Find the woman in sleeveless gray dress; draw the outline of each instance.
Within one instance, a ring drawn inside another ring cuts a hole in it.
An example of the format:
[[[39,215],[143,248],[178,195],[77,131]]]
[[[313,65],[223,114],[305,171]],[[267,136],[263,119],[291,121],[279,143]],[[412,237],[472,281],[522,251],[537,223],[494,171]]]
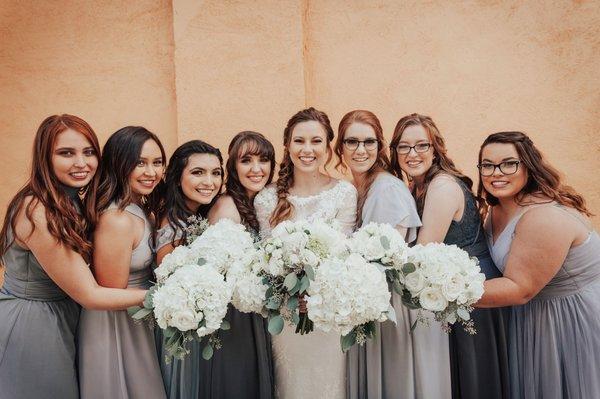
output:
[[[87,233],[89,211],[97,185],[96,173],[100,151],[96,135],[86,122],[72,115],[55,115],[44,120],[39,128],[35,138],[31,177],[27,184],[10,202],[0,237],[0,255],[5,268],[4,282],[0,292],[0,398],[55,398],[78,399],[79,393],[76,371],[76,350],[75,337],[80,308],[75,301],[88,308],[123,308],[141,303],[146,292],[141,290],[121,290],[99,287],[86,263],[90,256],[91,248]],[[82,203],[79,196],[81,190],[87,191]],[[50,230],[48,226],[63,226],[57,230]]]
[[[164,151],[157,137],[142,127],[125,127],[112,135],[105,145],[102,160],[102,169],[97,206],[100,214],[94,237],[94,273],[99,283],[104,286],[149,288],[152,275],[153,252],[152,225],[148,217],[157,199],[154,189],[161,179],[166,161]],[[78,335],[79,374],[81,398],[166,398],[160,371],[153,331],[144,324],[135,322],[126,311],[101,311],[85,310],[81,313]]]
[[[484,295],[477,305],[483,307],[513,305],[509,326],[509,350],[512,398],[522,399],[600,398],[600,375],[597,369],[600,358],[600,239],[587,218],[590,214],[582,197],[571,188],[562,184],[559,173],[550,166],[528,137],[520,132],[500,132],[489,136],[482,145],[479,156],[480,183],[479,191],[490,207],[486,225],[492,257],[503,273],[503,277],[486,281]]]
[[[352,347],[347,356],[347,398],[444,398],[450,395],[450,379],[447,338],[438,326],[427,327],[420,325],[411,333],[411,328],[418,315],[403,305],[400,297],[392,291],[392,303],[396,311],[397,325],[389,322],[379,324],[375,337],[361,346]],[[364,225],[370,222],[387,223],[400,230],[408,242],[413,242],[417,236],[417,227],[421,225],[414,200],[405,184],[387,171],[391,169],[380,123],[376,116],[368,111],[358,110],[347,113],[340,122],[335,150],[341,161],[340,165],[350,167],[358,192],[358,225]]]
[[[430,117],[414,114],[400,118],[393,135],[391,150],[393,158],[397,160],[394,166],[398,175],[403,171],[412,181],[412,193],[416,200],[423,225],[419,230],[418,243],[441,242],[451,245],[456,245],[478,259],[481,270],[488,279],[498,277],[500,273],[491,260],[476,200],[471,191],[472,180],[460,172],[448,156],[443,137]],[[449,347],[452,397],[456,399],[505,398],[509,396],[509,370],[507,348],[507,333],[504,309],[477,309],[471,315],[477,333],[473,336],[457,323],[453,326],[449,335]]]

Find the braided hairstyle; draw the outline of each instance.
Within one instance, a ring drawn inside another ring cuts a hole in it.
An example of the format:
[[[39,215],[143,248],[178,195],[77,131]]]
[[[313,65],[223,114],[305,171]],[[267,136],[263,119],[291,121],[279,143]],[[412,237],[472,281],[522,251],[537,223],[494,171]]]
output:
[[[253,198],[248,195],[247,191],[240,181],[236,165],[238,160],[249,155],[255,155],[269,160],[270,166],[270,172],[266,184],[270,184],[273,178],[275,167],[275,151],[273,146],[270,141],[261,134],[253,131],[244,131],[237,134],[230,143],[228,149],[228,159],[226,165],[227,174],[226,187],[226,194],[230,196],[233,200],[241,218],[242,224],[258,232],[259,230],[259,225],[255,209],[253,205]]]
[[[275,226],[281,222],[290,219],[294,212],[292,203],[288,200],[289,188],[293,185],[294,177],[294,166],[289,153],[289,147],[291,140],[292,132],[296,125],[302,122],[313,121],[319,122],[326,133],[328,157],[325,166],[331,161],[333,154],[330,145],[334,137],[334,133],[329,119],[327,114],[312,107],[311,107],[298,112],[290,118],[284,131],[284,154],[283,159],[280,164],[278,179],[276,184],[278,201],[269,221],[271,226]]]

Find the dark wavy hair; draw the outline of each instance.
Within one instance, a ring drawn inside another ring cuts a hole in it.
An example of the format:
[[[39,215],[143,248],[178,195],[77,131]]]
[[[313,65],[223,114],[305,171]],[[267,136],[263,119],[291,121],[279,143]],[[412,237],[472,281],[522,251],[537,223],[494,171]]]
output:
[[[263,157],[269,160],[271,168],[266,184],[270,184],[273,178],[276,164],[275,161],[275,151],[271,142],[261,134],[253,131],[244,131],[237,134],[231,141],[228,148],[228,159],[226,165],[227,174],[226,187],[226,194],[232,198],[240,215],[242,223],[248,227],[258,232],[259,230],[259,225],[253,203],[253,198],[249,197],[246,190],[241,183],[239,177],[236,166],[238,160],[248,155],[253,155]]]
[[[481,164],[483,148],[488,145],[494,143],[510,144],[514,145],[522,165],[526,168],[528,176],[526,184],[516,196],[516,202],[520,205],[526,205],[532,203],[525,200],[527,195],[539,198],[547,198],[549,202],[554,201],[564,206],[571,207],[588,216],[594,216],[586,207],[584,198],[571,187],[562,183],[561,174],[552,166],[548,162],[543,155],[526,134],[518,131],[497,132],[488,136],[481,145],[478,157],[478,164]],[[489,206],[499,205],[499,200],[484,189],[481,175],[479,175],[477,194]],[[487,215],[488,206],[482,206],[481,211],[483,218]]]
[[[293,206],[288,199],[289,189],[293,184],[294,174],[294,167],[289,152],[289,146],[291,139],[291,134],[295,126],[299,123],[309,121],[314,121],[319,122],[326,132],[326,136],[328,156],[325,166],[331,161],[333,154],[330,144],[334,138],[334,133],[329,119],[327,114],[312,107],[311,107],[298,112],[290,118],[284,131],[284,154],[283,159],[280,164],[277,183],[277,193],[278,201],[269,221],[272,227],[292,217],[293,211]]]
[[[358,195],[357,208],[357,224],[360,225],[362,216],[362,209],[367,197],[368,192],[372,184],[379,173],[384,171],[389,172],[391,168],[381,124],[376,115],[369,111],[363,110],[354,110],[344,115],[339,124],[338,130],[338,134],[334,148],[335,153],[338,157],[338,161],[336,168],[340,169],[345,172],[348,167],[343,160],[343,144],[347,129],[354,123],[359,123],[370,126],[374,130],[378,145],[377,157],[375,162],[367,172],[363,182],[357,186]]]
[[[176,237],[184,242],[186,238],[185,223],[189,217],[194,215],[204,217],[206,217],[210,209],[217,200],[218,196],[217,194],[209,204],[201,205],[195,214],[188,209],[185,202],[186,197],[181,188],[181,180],[182,174],[189,161],[190,156],[197,154],[210,154],[217,157],[221,166],[221,173],[223,176],[223,160],[220,150],[205,142],[200,140],[193,140],[183,144],[176,149],[169,160],[169,164],[167,169],[165,182],[162,188],[163,198],[160,209],[158,221],[161,221],[166,218],[173,231],[180,232],[181,236],[175,233],[172,244],[175,245]],[[218,192],[222,191],[220,186]]]
[[[433,160],[432,165],[425,174],[422,185],[413,185],[412,194],[415,199],[419,215],[422,215],[425,199],[429,184],[438,174],[443,173],[453,176],[463,182],[470,191],[473,187],[473,181],[459,170],[448,155],[444,139],[436,125],[430,117],[414,113],[400,119],[396,125],[390,145],[392,173],[403,180],[403,173],[398,163],[399,155],[396,148],[401,140],[403,132],[410,126],[419,125],[423,127],[429,137],[433,150]],[[407,180],[411,179],[407,174]]]
[[[98,157],[100,157],[100,148],[96,134],[87,122],[76,116],[66,114],[49,116],[40,124],[34,139],[31,169],[29,179],[25,185],[13,198],[9,203],[0,236],[0,257],[3,256],[15,238],[14,234],[17,214],[23,205],[26,197],[33,197],[26,207],[25,216],[35,228],[32,216],[34,208],[38,203],[44,206],[48,231],[59,243],[80,254],[88,263],[91,259],[92,248],[91,239],[92,227],[96,219],[95,207],[99,175],[98,171],[87,186],[79,191],[83,198],[83,207],[80,214],[76,205],[68,195],[54,173],[52,165],[52,157],[57,136],[69,128],[83,135],[90,143]],[[13,233],[12,241],[8,239],[9,227]]]
[[[119,209],[123,210],[133,200],[131,188],[129,184],[129,177],[134,170],[141,154],[142,148],[146,141],[153,140],[160,148],[163,165],[166,165],[166,156],[162,144],[157,136],[143,127],[135,126],[128,126],[118,130],[110,136],[103,149],[101,178],[98,190],[99,195],[97,201],[96,207],[98,215],[105,210],[112,202],[116,202]],[[161,181],[150,195],[143,197],[140,205],[147,215],[156,215],[160,205]]]

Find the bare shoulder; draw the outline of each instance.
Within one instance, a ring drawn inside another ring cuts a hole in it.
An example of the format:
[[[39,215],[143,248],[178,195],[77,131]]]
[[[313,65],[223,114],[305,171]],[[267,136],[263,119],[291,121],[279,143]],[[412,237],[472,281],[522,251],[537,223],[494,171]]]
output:
[[[541,239],[559,242],[562,241],[573,241],[577,232],[576,221],[562,210],[554,206],[547,205],[535,206],[531,209],[527,210],[518,222],[514,231],[523,238],[535,240]]]
[[[133,231],[134,223],[133,216],[124,210],[115,209],[111,209],[103,212],[100,216],[98,220],[97,230],[116,232],[123,233],[128,233]]]
[[[464,195],[462,190],[458,182],[453,177],[446,174],[439,174],[433,178],[428,187],[427,192],[427,197],[430,197],[442,199],[447,199],[451,198],[455,200],[462,200]]]
[[[24,238],[30,237],[34,230],[34,229],[40,232],[48,233],[46,213],[46,208],[39,199],[33,196],[26,196],[14,217],[15,229],[14,233],[17,241],[21,244],[25,246]],[[27,212],[31,212],[31,219],[26,216]]]
[[[208,218],[210,223],[214,223],[221,219],[230,219],[240,224],[241,220],[238,210],[232,197],[228,195],[222,195],[211,208],[208,214]]]

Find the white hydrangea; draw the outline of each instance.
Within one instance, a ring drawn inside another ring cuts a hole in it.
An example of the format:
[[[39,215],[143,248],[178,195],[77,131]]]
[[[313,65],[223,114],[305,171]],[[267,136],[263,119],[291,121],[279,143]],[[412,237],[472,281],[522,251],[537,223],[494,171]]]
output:
[[[161,284],[176,270],[182,266],[193,263],[190,252],[189,247],[181,245],[176,247],[173,251],[165,256],[164,257],[160,265],[154,271],[158,283]]]
[[[390,307],[390,295],[384,273],[375,268],[361,256],[357,254],[350,254],[345,260],[338,258],[329,258],[322,261],[316,272],[315,278],[308,289],[307,305],[308,315],[316,327],[326,332],[333,330],[346,335],[356,327],[371,321],[387,321],[387,312]]]
[[[158,325],[163,329],[173,327],[184,332],[195,329],[199,337],[209,334],[219,329],[227,312],[227,308],[232,296],[232,286],[226,282],[223,276],[214,266],[207,264],[200,266],[196,264],[180,265],[156,290],[153,295],[154,316]]]
[[[262,283],[262,278],[252,271],[248,271],[238,277],[233,294],[232,303],[239,312],[252,313],[252,312],[260,314],[264,313],[264,302],[268,286]]]
[[[363,256],[366,260],[399,269],[405,264],[407,260],[408,246],[399,231],[390,225],[371,222],[353,233],[349,244],[352,251],[358,253]]]

